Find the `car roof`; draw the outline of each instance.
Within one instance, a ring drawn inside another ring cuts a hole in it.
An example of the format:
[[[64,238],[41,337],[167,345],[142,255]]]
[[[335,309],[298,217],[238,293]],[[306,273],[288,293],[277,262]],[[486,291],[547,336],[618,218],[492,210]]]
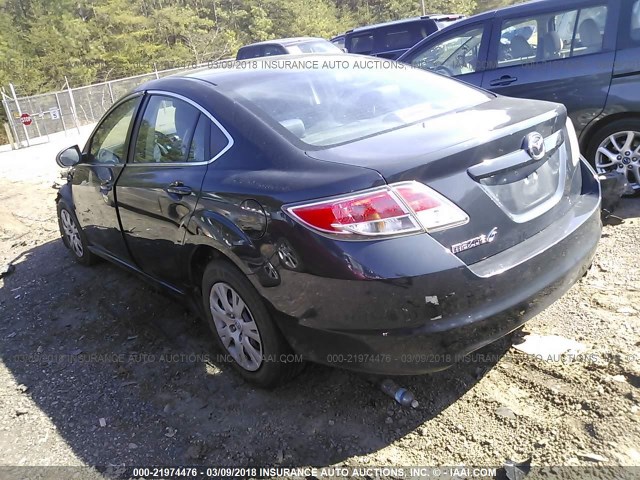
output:
[[[360,61],[387,63],[391,60],[382,59],[354,54],[347,55],[334,53],[307,53],[282,56],[260,57],[251,60],[252,68],[238,68],[239,61],[231,59],[223,60],[213,64],[209,67],[205,67],[164,77],[148,82],[137,87],[134,91],[158,90],[172,91],[181,80],[199,80],[213,88],[224,90],[233,90],[233,86],[242,81],[257,74],[264,75],[276,74],[285,71],[317,70],[317,61],[326,62],[339,61],[343,66],[345,61],[354,64]]]
[[[398,25],[406,23],[410,23],[419,21],[424,20],[433,20],[435,21],[452,18],[459,18],[464,15],[458,14],[431,14],[429,15],[419,16],[406,18],[392,21],[369,25],[358,27],[347,31],[346,33],[356,33],[373,29],[383,28],[389,26]]]
[[[275,44],[284,46],[288,46],[307,42],[312,41],[328,41],[322,38],[316,37],[292,37],[290,38],[286,38],[269,40],[257,42],[243,46],[242,48],[255,46],[260,45],[264,45]]]
[[[466,18],[453,25],[448,26],[443,29],[448,31],[451,28],[456,28],[463,25],[481,20],[485,20],[493,17],[498,14],[501,16],[508,16],[511,14],[524,14],[535,11],[542,7],[552,6],[561,9],[575,5],[583,4],[586,0],[563,0],[562,2],[558,2],[558,0],[529,0],[529,1],[486,11]]]

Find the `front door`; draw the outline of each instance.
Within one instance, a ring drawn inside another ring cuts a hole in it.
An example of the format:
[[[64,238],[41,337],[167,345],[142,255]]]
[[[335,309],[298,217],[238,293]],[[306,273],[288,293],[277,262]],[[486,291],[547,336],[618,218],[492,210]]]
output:
[[[128,148],[128,138],[135,114],[140,103],[141,96],[137,95],[119,103],[109,112],[88,141],[80,163],[73,169],[72,188],[76,214],[87,238],[89,244],[105,253],[116,257],[128,263],[132,262],[119,226],[114,186],[125,165]]]
[[[421,47],[417,47],[409,56],[401,60],[415,67],[458,78],[473,85],[481,86],[483,78],[483,71],[485,67],[491,23],[486,21],[474,24],[462,26],[447,33],[438,34],[432,41],[426,40]]]

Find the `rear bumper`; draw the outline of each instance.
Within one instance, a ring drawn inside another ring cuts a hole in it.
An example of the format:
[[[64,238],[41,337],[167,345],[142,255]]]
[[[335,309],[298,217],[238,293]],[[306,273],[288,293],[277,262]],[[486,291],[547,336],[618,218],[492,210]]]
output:
[[[426,373],[447,368],[466,355],[498,339],[519,327],[558,299],[584,274],[591,264],[601,233],[599,186],[591,170],[584,167],[583,194],[570,212],[545,230],[514,248],[470,266],[465,265],[444,249],[437,258],[422,259],[420,251],[433,252],[433,245],[421,245],[431,237],[424,235],[412,237],[393,243],[393,250],[385,254],[407,256],[407,249],[414,249],[413,269],[427,271],[423,275],[384,276],[376,280],[337,280],[282,269],[280,286],[261,291],[280,317],[279,325],[295,351],[312,361],[365,372],[394,375]],[[374,274],[365,263],[359,267],[366,269],[369,279]],[[371,256],[384,255],[384,251],[373,250]]]

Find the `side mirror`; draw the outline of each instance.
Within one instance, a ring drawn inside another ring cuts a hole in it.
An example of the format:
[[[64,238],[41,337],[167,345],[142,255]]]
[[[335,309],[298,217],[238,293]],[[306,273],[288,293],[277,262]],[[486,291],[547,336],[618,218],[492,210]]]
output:
[[[58,165],[62,168],[67,168],[72,167],[79,163],[81,159],[81,153],[79,147],[76,145],[65,149],[58,153],[56,157],[56,161]]]

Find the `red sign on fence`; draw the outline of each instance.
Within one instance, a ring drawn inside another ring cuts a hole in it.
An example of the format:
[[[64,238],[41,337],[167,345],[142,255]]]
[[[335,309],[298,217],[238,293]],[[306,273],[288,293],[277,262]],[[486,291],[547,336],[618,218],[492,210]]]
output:
[[[21,123],[26,126],[27,126],[31,125],[32,121],[32,120],[31,116],[27,113],[23,113],[20,118]]]

